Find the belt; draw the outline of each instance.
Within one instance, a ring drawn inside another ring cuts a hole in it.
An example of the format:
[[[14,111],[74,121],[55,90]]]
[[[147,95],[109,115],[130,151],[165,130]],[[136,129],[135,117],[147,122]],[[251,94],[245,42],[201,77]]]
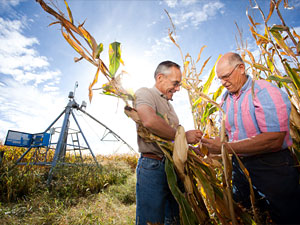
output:
[[[164,157],[161,157],[153,153],[142,153],[142,157],[144,157],[154,159],[161,161],[163,161]]]

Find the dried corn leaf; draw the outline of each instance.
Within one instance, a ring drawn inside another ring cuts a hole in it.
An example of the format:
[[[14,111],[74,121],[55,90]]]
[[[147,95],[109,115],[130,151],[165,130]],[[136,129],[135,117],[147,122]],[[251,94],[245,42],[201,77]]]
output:
[[[198,57],[196,61],[196,63],[198,63],[201,57],[202,51],[203,51],[205,47],[208,47],[205,45],[203,46],[202,46],[198,55]]]
[[[273,13],[275,6],[275,5],[273,1],[270,1],[270,8],[269,13],[265,21],[265,23],[267,23]]]
[[[64,2],[67,8],[69,18],[71,23],[73,24],[73,18],[72,13],[70,9],[66,0],[64,0]]]

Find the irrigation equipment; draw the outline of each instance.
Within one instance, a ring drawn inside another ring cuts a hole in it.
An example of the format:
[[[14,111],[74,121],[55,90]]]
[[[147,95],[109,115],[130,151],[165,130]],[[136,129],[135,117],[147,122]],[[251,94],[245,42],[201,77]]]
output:
[[[34,165],[49,166],[51,167],[48,175],[47,184],[50,185],[55,167],[59,164],[64,165],[76,166],[77,165],[97,165],[101,170],[101,166],[98,162],[83,132],[75,115],[74,110],[79,111],[83,113],[96,122],[105,129],[104,133],[100,141],[117,141],[126,145],[131,151],[135,152],[131,146],[117,134],[104,124],[85,111],[86,105],[84,100],[80,106],[74,99],[74,94],[78,84],[76,83],[74,90],[74,92],[70,91],[68,96],[69,100],[68,104],[62,112],[49,126],[44,132],[35,134],[9,130],[5,141],[5,145],[12,146],[23,147],[28,148],[16,162],[15,165]],[[88,164],[84,162],[83,154],[87,152],[90,153],[94,162]],[[21,162],[30,151],[34,151],[30,162]],[[63,123],[61,127],[54,127],[55,123],[64,115]],[[72,118],[75,123],[75,129],[70,127],[70,121]],[[71,161],[66,160],[66,155],[73,157]],[[49,157],[49,152],[54,150],[54,156],[52,153],[52,157]],[[58,138],[54,138],[58,134],[59,134]],[[108,135],[111,138],[107,139]]]

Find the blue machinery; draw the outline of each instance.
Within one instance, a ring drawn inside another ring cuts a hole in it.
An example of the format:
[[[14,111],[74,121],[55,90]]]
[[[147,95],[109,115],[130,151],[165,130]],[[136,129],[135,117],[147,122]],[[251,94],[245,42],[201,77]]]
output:
[[[5,141],[5,145],[11,146],[24,147],[28,148],[16,162],[15,165],[29,165],[27,164],[38,165],[51,166],[48,177],[47,184],[50,185],[55,167],[59,163],[63,165],[71,165],[71,163],[66,163],[65,161],[66,151],[74,150],[74,156],[81,161],[80,165],[83,165],[82,150],[89,150],[97,166],[101,168],[84,134],[81,129],[73,111],[75,109],[81,111],[106,129],[100,141],[104,141],[104,139],[108,134],[112,134],[116,141],[120,141],[127,145],[130,150],[134,151],[133,148],[114,132],[95,118],[82,109],[86,107],[86,103],[84,101],[80,107],[74,99],[74,92],[69,92],[69,101],[66,107],[63,111],[51,124],[44,132],[36,134],[32,134],[9,130]],[[56,131],[53,125],[65,114],[59,137],[57,143],[51,143],[52,136]],[[35,149],[33,157],[37,157],[35,162],[21,162],[22,160],[32,149]],[[56,145],[54,156],[52,161],[47,161],[47,155],[50,149],[54,149],[52,145]],[[71,114],[79,130],[71,129],[70,126],[70,118]],[[80,133],[87,147],[83,147],[80,143],[79,135]],[[44,155],[44,161],[38,163],[38,155]],[[71,135],[72,144],[68,144],[68,135]]]

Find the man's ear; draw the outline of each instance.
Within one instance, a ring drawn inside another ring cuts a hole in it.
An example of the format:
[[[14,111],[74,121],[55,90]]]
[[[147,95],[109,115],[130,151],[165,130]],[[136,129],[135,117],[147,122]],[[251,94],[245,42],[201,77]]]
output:
[[[240,66],[242,70],[242,74],[246,74],[245,71],[245,64],[243,62]]]
[[[161,82],[163,80],[164,76],[165,75],[160,73],[158,74],[157,74],[156,78],[156,82]]]

